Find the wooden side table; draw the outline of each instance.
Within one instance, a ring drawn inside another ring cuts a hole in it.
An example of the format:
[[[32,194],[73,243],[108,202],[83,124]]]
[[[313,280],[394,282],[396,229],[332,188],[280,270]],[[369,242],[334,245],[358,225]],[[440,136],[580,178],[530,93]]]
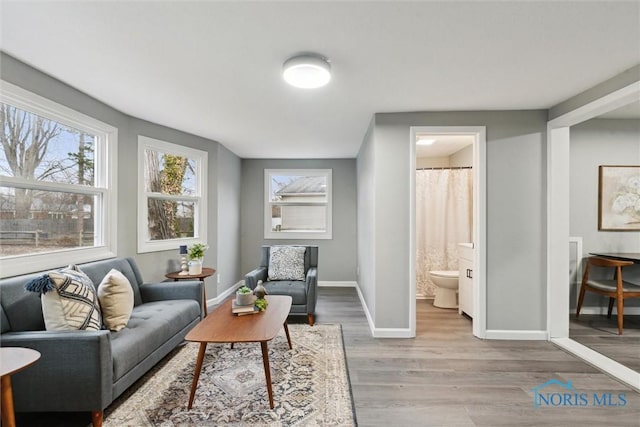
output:
[[[172,279],[175,281],[184,280],[200,280],[203,284],[203,298],[204,312],[205,318],[207,315],[207,304],[206,291],[205,278],[212,276],[217,271],[213,268],[203,267],[201,274],[195,275],[179,275],[180,271],[173,272],[165,274],[165,278]]]
[[[11,347],[0,347],[0,363],[1,389],[1,396],[2,426],[7,427],[15,427],[15,418],[13,398],[11,379],[11,375],[21,371],[34,364],[41,356],[39,352],[35,350],[27,348]]]

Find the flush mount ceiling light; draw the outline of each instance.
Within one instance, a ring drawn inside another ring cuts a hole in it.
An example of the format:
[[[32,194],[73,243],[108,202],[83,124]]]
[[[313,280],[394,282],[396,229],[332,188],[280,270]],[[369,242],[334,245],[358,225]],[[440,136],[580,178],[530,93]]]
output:
[[[434,139],[430,139],[423,137],[419,137],[416,143],[418,145],[431,145],[436,142],[435,141]]]
[[[291,85],[299,88],[310,89],[322,87],[330,81],[331,75],[331,68],[327,59],[319,55],[313,54],[302,54],[290,58],[283,64],[283,77],[285,81]]]

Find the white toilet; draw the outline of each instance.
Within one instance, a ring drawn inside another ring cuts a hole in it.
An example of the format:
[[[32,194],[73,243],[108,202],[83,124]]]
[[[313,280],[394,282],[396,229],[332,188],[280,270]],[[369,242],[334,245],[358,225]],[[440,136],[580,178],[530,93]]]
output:
[[[435,294],[435,298],[433,304],[435,307],[444,308],[458,308],[457,297],[458,285],[459,271],[455,270],[456,271],[430,271],[429,274],[431,280],[437,288]]]

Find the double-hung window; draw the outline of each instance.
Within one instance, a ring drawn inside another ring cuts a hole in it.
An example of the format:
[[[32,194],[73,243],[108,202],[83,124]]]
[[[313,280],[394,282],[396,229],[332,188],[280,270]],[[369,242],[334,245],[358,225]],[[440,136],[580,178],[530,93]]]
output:
[[[332,239],[332,169],[265,169],[265,200],[264,235],[265,239]]]
[[[188,245],[193,243],[206,241],[206,206],[207,152],[143,136],[138,136],[138,169],[139,173],[138,192],[138,253],[178,249],[178,245]]]
[[[71,259],[76,263],[112,257],[116,255],[116,169],[117,129],[111,126],[1,80],[0,121],[2,129],[0,159],[0,247],[3,277],[61,266],[61,259]],[[70,253],[61,258],[60,252]]]

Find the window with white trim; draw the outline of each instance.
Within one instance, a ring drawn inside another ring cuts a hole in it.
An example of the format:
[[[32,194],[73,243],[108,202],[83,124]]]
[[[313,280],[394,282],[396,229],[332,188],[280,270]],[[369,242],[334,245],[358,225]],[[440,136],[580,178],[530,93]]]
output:
[[[113,257],[116,253],[116,181],[117,129],[93,118],[44,98],[4,81],[0,81],[0,123],[2,128],[0,154],[0,255],[3,277],[62,266],[60,252],[68,253],[63,257],[77,263]]]
[[[332,239],[332,169],[265,169],[264,239]]]
[[[138,253],[177,249],[181,245],[186,245],[206,241],[206,210],[207,152],[139,135],[138,140]]]

